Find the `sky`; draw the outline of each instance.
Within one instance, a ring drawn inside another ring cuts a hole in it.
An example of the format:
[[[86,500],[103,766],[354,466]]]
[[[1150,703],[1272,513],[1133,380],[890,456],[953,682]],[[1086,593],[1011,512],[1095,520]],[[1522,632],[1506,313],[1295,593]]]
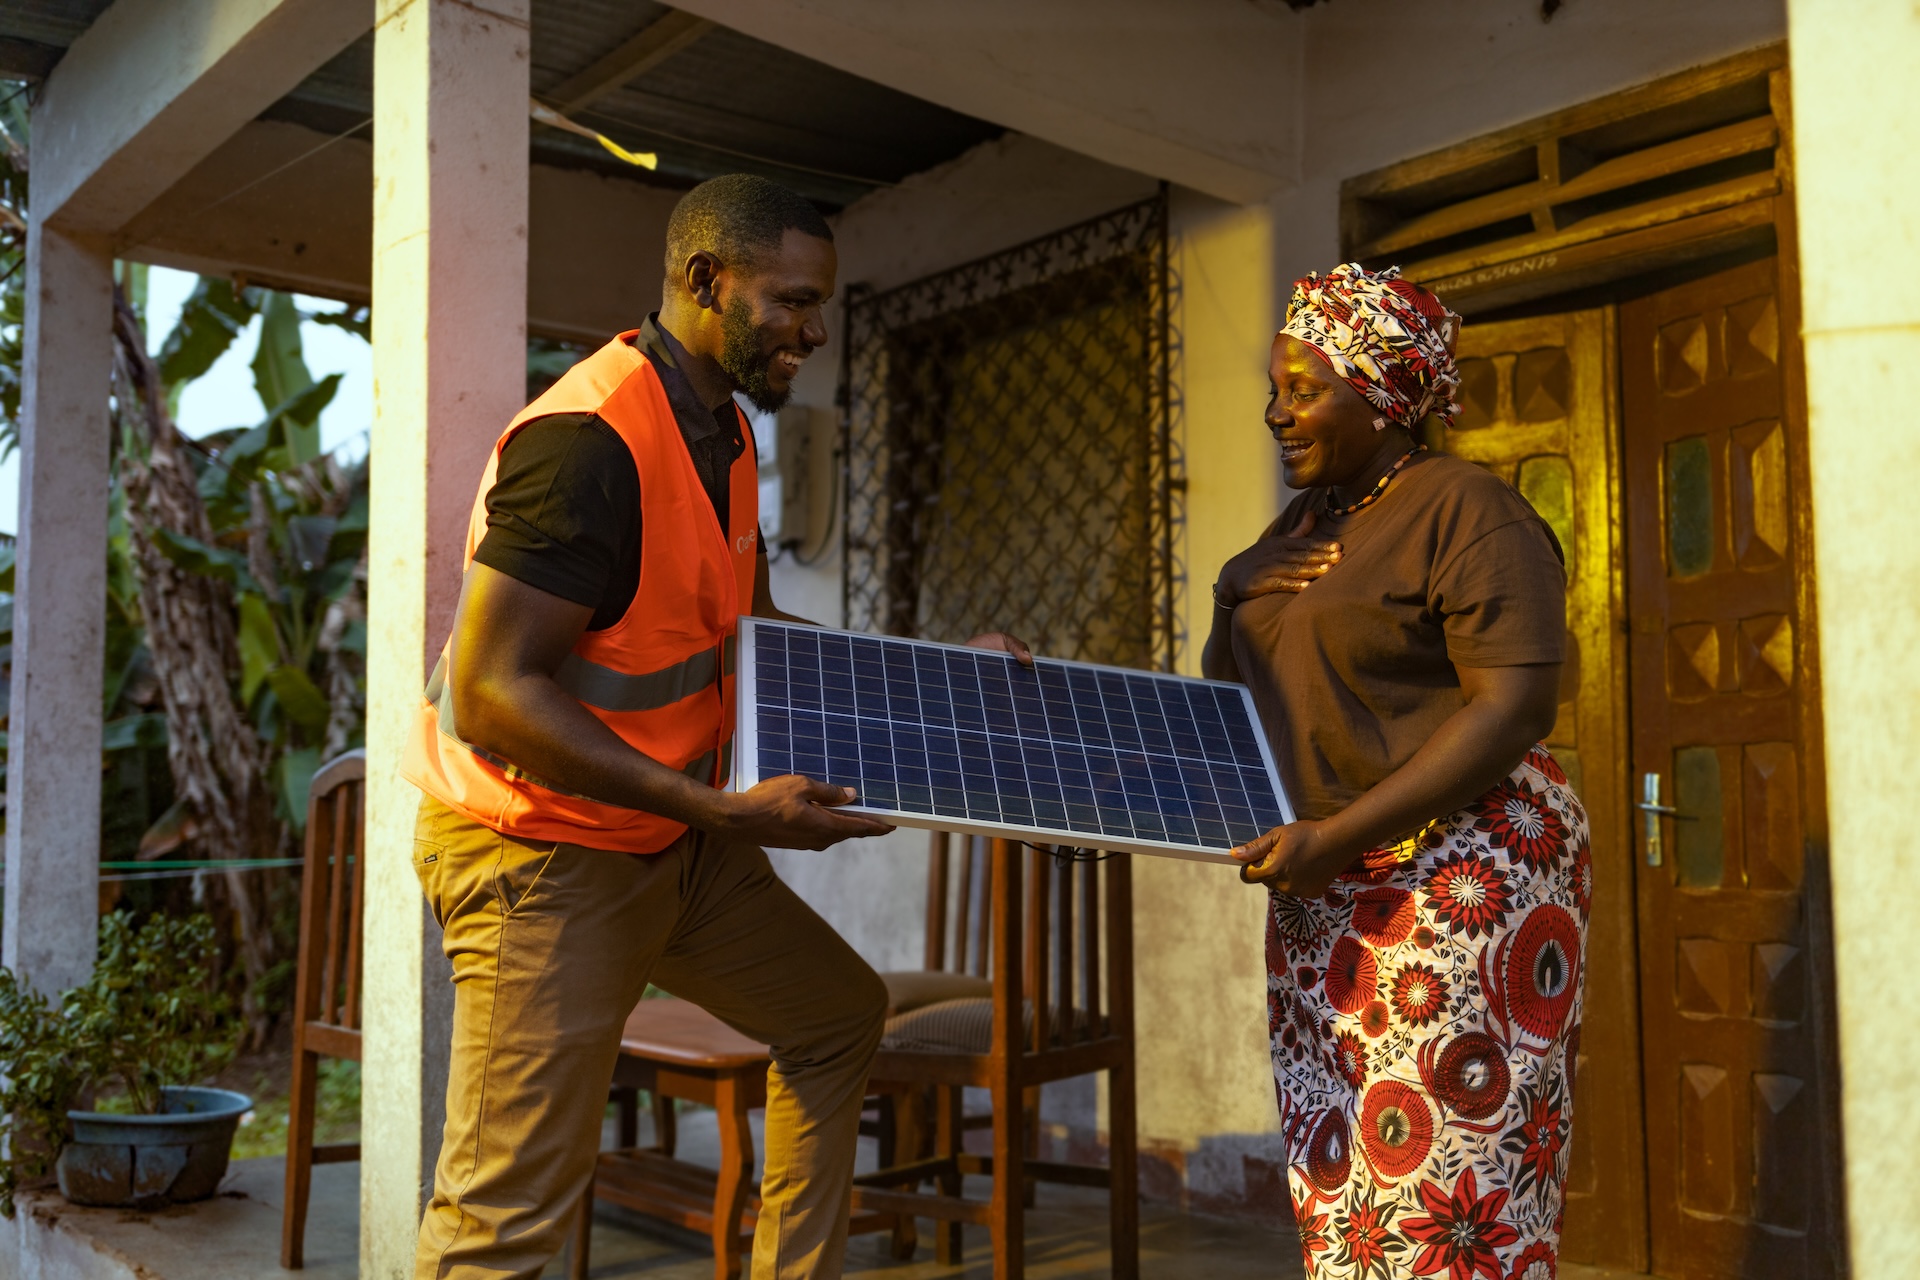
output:
[[[316,380],[337,372],[343,375],[339,390],[320,419],[322,447],[355,456],[365,452],[372,409],[371,351],[367,343],[342,328],[308,322],[301,327],[305,361]],[[179,401],[178,424],[187,435],[198,437],[225,427],[256,424],[267,413],[255,391],[250,363],[254,357],[260,323],[257,318],[205,375],[186,386]],[[152,266],[148,279],[147,334],[149,351],[157,353],[198,280],[193,274]],[[0,533],[16,534],[18,521],[19,455],[16,450],[0,466]],[[296,295],[297,305],[304,311],[341,311],[338,302]]]

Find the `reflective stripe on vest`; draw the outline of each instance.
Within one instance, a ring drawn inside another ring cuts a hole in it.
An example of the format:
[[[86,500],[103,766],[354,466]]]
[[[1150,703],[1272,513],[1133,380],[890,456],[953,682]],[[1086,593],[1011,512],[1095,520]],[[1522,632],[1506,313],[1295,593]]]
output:
[[[638,675],[623,674],[569,653],[552,678],[564,691],[587,705],[618,713],[665,708],[693,694],[716,686],[722,677],[734,673],[737,656],[737,636],[726,637],[718,653],[709,649],[661,670]]]

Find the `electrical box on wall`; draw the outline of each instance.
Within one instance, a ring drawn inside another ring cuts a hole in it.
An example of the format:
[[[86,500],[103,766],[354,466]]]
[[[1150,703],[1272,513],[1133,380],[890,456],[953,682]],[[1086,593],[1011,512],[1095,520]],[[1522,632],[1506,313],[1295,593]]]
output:
[[[781,549],[803,561],[812,561],[822,553],[831,534],[834,514],[837,419],[834,410],[791,404],[779,411],[775,435],[775,469],[780,485],[780,516],[776,541]]]

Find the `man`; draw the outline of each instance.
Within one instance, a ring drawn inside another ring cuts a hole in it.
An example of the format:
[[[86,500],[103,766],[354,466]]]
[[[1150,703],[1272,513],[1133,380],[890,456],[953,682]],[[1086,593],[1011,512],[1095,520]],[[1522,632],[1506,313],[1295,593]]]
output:
[[[755,1280],[840,1275],[859,1113],[887,1002],[881,981],[829,926],[776,878],[760,846],[817,849],[891,828],[841,811],[852,792],[800,777],[774,778],[740,794],[721,792],[730,774],[736,615],[776,617],[758,528],[754,451],[735,391],[770,411],[785,401],[804,359],[827,339],[821,310],[833,291],[837,259],[829,226],[806,201],[770,181],[738,174],[695,187],[671,215],[662,310],[576,366],[509,425],[496,447],[471,518],[466,576],[452,633],[418,715],[404,773],[423,790],[414,861],[453,962],[456,1000],[445,1136],[417,1253],[417,1278],[535,1277],[558,1249],[590,1174],[622,1026],[651,981],[771,1046],[763,1198],[751,1269]]]

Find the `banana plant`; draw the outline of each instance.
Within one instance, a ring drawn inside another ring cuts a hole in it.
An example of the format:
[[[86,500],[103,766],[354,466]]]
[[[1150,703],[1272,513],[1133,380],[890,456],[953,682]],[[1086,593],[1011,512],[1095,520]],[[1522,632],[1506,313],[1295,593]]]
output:
[[[262,403],[273,405],[258,423],[216,432],[195,442],[199,489],[215,537],[208,543],[155,529],[154,540],[171,561],[190,571],[222,579],[235,590],[241,662],[233,692],[270,749],[281,816],[295,834],[304,824],[307,784],[322,758],[363,741],[364,584],[358,567],[368,525],[366,464],[344,465],[319,451],[319,416],[337,393],[339,374],[315,380],[304,361],[299,326],[314,319],[366,335],[365,312],[303,313],[288,294],[236,289],[227,280],[201,279],[155,357],[173,408],[181,392],[243,337],[257,315],[262,322],[251,365]],[[107,834],[103,857],[159,856],[190,844],[194,828],[153,766],[164,761],[167,732],[145,638],[117,469],[110,497],[105,753]],[[0,538],[0,597],[12,595],[12,540]],[[11,659],[11,601],[0,599],[0,664]],[[0,681],[0,717],[5,716],[6,686]]]
[[[348,465],[320,451],[319,416],[338,392],[339,374],[314,379],[304,359],[299,328],[308,317],[287,293],[235,291],[227,281],[202,280],[183,309],[180,322],[162,345],[157,363],[170,394],[211,366],[258,316],[259,332],[251,367],[266,414],[258,423],[211,433],[197,441],[198,490],[214,537],[207,542],[157,528],[153,540],[174,565],[227,583],[234,595],[240,665],[232,691],[267,749],[282,820],[296,833],[304,823],[308,782],[323,757],[363,741],[364,575],[361,564],[367,529],[367,476],[364,462]],[[365,320],[344,312],[314,316],[354,328]]]

